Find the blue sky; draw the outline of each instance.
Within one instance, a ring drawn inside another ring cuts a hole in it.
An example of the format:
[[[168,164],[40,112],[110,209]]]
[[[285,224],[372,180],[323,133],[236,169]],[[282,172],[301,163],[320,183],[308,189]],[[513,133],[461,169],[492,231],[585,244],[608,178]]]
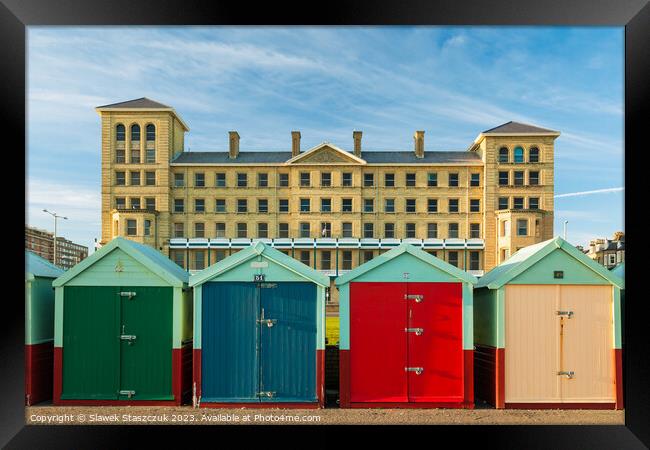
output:
[[[411,150],[413,130],[424,129],[426,150],[465,150],[479,132],[512,119],[562,131],[556,142],[555,189],[556,193],[555,234],[561,234],[564,220],[569,220],[568,239],[583,246],[592,237],[609,237],[614,231],[623,230],[624,166],[624,29],[599,27],[28,27],[27,224],[53,230],[52,218],[41,211],[44,207],[70,217],[59,225],[60,234],[92,248],[93,239],[100,236],[100,120],[93,107],[146,96],[175,108],[192,130],[186,135],[186,150],[227,150],[227,132],[235,128],[241,136],[241,151],[290,149],[290,130],[301,130],[303,149],[327,141],[346,149],[352,148],[352,129],[363,130],[363,148],[377,150]]]

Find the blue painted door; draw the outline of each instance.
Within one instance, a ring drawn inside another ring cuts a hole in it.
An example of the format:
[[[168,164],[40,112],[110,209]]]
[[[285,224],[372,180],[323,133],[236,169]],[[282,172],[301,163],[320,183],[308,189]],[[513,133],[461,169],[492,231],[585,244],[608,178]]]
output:
[[[210,282],[202,285],[202,387],[201,402],[259,402],[259,327],[257,320],[260,308],[258,287],[254,283],[240,282]]]
[[[306,282],[286,282],[284,283],[261,283],[260,288],[260,328],[261,344],[260,367],[260,398],[262,402],[317,402],[316,380],[316,285]]]

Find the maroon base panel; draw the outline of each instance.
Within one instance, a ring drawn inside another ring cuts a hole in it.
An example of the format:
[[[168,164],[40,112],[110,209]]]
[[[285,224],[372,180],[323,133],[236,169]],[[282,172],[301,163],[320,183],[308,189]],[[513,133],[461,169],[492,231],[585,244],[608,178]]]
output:
[[[30,345],[25,345],[25,405],[30,406],[48,400],[52,400],[53,374],[53,341],[43,343]]]

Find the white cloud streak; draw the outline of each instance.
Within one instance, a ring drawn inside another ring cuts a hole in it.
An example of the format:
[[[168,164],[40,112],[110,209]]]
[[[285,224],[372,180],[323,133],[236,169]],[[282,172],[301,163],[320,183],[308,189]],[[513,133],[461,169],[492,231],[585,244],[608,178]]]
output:
[[[624,191],[625,187],[617,187],[613,188],[609,188],[593,190],[577,192],[568,193],[560,194],[555,195],[554,198],[575,197],[597,194],[605,193],[618,192]]]

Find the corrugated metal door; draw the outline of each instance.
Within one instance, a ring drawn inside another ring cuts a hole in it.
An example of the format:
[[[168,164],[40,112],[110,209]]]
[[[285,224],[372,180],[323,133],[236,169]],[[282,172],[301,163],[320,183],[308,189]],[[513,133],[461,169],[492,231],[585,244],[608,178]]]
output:
[[[408,399],[412,402],[462,402],[464,389],[463,379],[462,308],[462,285],[458,283],[428,283],[408,282],[407,287],[407,304],[408,366]]]
[[[571,403],[576,402],[611,403],[615,402],[615,391],[612,350],[613,346],[612,317],[612,286],[592,286],[566,285],[560,287],[560,310],[572,313],[570,318],[561,316],[561,350],[560,371],[574,372],[573,377],[559,376],[562,401]]]
[[[259,290],[254,283],[242,282],[209,282],[202,285],[202,354],[201,362],[202,384],[202,401],[241,402],[259,401],[259,366],[258,362],[259,328],[256,322],[260,311]]]
[[[119,289],[114,287],[83,287],[65,286],[64,291],[63,328],[63,362],[62,399],[90,399],[105,400],[116,399],[119,386],[119,304],[116,300]]]
[[[351,402],[407,402],[408,398],[406,365],[407,359],[407,335],[405,331],[407,312],[407,303],[404,298],[407,293],[406,283],[402,282],[394,283],[352,282],[350,286],[350,370]]]
[[[303,282],[286,282],[282,283],[260,283],[261,310],[260,315],[261,354],[260,359],[260,398],[262,402],[298,402],[307,401],[312,402],[317,400],[316,385],[316,287],[313,283]]]
[[[120,339],[120,399],[147,400],[173,400],[172,385],[172,333],[173,329],[172,316],[172,287],[122,287],[119,291],[119,302],[121,306]]]

